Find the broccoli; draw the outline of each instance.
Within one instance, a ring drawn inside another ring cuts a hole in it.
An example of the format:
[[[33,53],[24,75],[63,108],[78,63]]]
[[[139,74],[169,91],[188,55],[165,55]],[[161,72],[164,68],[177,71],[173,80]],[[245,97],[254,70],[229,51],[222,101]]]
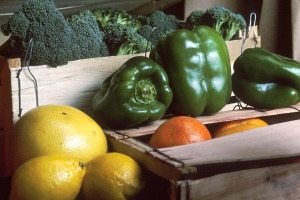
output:
[[[74,15],[67,19],[67,21],[69,25],[73,30],[77,36],[77,37],[74,38],[74,42],[78,44],[81,50],[80,53],[80,58],[85,58],[102,57],[107,56],[109,55],[107,46],[103,40],[104,38],[104,32],[100,31],[98,24],[95,17],[92,12],[88,10],[84,10],[79,13]]]
[[[236,14],[229,10],[221,6],[217,6],[209,8],[205,11],[199,10],[195,10],[189,14],[187,18],[186,19],[186,26],[188,29],[192,29],[196,26],[201,25],[206,25],[211,27],[215,30],[222,36],[225,41],[230,40],[238,30],[244,30],[246,27],[246,23],[244,19],[240,14]]]
[[[92,36],[94,40],[96,36],[101,34],[97,32],[98,26],[92,26],[88,29],[84,29],[89,26],[88,24],[93,22],[92,18],[88,19],[88,14],[77,15],[83,19],[79,20],[83,22],[80,25],[87,24],[81,28],[76,28],[77,26],[75,20],[70,24],[57,9],[53,0],[28,0],[23,3],[22,7],[11,16],[6,24],[1,26],[1,30],[4,35],[10,35],[10,37],[0,49],[0,54],[9,57],[20,57],[23,59],[31,39],[33,40],[33,46],[30,63],[32,65],[49,65],[54,67],[67,64],[68,61],[82,59],[88,57],[96,56],[95,51],[95,47],[91,47],[91,42],[86,44],[89,38],[84,38],[87,36]],[[100,50],[104,49],[100,46],[98,55],[101,55]],[[99,39],[96,44],[97,46],[99,43]]]
[[[204,14],[203,17],[203,24],[210,26],[214,29],[220,34],[222,35],[223,33],[223,25],[226,24],[229,19],[229,13],[231,13],[231,11],[221,6],[215,6],[217,7],[212,7],[207,9]]]
[[[237,31],[241,30],[245,30],[246,28],[246,22],[242,15],[234,13],[230,13],[227,22],[224,27],[223,36],[225,41],[227,41],[231,39],[235,34]]]
[[[149,43],[147,39],[140,35],[131,27],[126,27],[116,23],[108,23],[104,29],[102,30],[105,34],[104,40],[106,43],[109,49],[110,55],[122,55],[133,54],[142,53],[148,51],[152,48],[151,44]]]
[[[140,28],[141,24],[140,24],[139,20],[138,20],[123,9],[104,8],[100,8],[95,10],[94,9],[93,13],[95,16],[100,28],[101,29],[105,28],[105,26],[109,23],[116,23],[125,26],[130,26],[134,29],[136,30]]]
[[[179,29],[179,21],[175,15],[170,15],[166,14],[162,11],[157,10],[150,14],[150,15],[143,18],[143,17],[138,18],[142,25],[138,32],[141,35],[151,42],[154,47],[157,43],[161,38],[161,37],[171,33],[178,29]]]
[[[200,10],[195,10],[191,12],[190,15],[186,18],[185,25],[187,29],[191,30],[195,27],[200,25],[203,24],[202,21],[203,16],[205,12],[206,11]]]

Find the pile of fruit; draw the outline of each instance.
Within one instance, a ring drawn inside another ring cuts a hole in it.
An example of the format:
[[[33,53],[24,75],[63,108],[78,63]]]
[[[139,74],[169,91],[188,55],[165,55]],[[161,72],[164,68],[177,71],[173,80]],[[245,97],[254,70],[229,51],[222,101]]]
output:
[[[18,120],[14,127],[11,143],[11,151],[10,162],[12,169],[12,174],[10,200],[53,199],[71,200],[76,199],[86,199],[125,200],[140,194],[145,185],[145,179],[142,168],[136,160],[122,153],[109,151],[106,136],[100,126],[91,118],[80,110],[69,106],[59,105],[45,105],[33,109],[29,111]],[[209,140],[215,137],[219,137],[237,132],[268,125],[263,121],[259,119],[242,120],[224,124],[213,134],[198,120],[192,117],[184,116],[177,116],[167,120],[159,126],[149,140],[149,145],[155,148],[168,147]]]
[[[109,152],[106,137],[101,127],[91,118],[80,110],[72,107],[60,105],[46,105],[32,109],[20,118],[16,124],[12,135],[10,163],[12,167],[12,174],[10,200],[30,200],[34,199],[47,200],[59,199],[63,200],[86,199],[99,199],[108,200],[112,199],[125,200],[138,194],[143,188],[143,176],[141,168],[137,162],[130,157],[124,154],[115,152]]]

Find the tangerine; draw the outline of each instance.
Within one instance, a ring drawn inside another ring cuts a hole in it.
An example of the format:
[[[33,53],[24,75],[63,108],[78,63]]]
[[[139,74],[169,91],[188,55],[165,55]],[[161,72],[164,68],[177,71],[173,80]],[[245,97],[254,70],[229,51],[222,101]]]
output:
[[[170,147],[175,146],[198,142],[209,140],[211,139],[211,135],[209,131],[205,125],[200,121],[195,118],[187,116],[177,116],[167,120],[163,123],[155,130],[150,139],[149,144],[150,145],[156,148]]]
[[[258,118],[249,118],[251,119],[234,120],[236,121],[225,122],[220,125],[212,135],[214,139],[215,138],[220,137],[228,135],[235,133],[244,131],[252,129],[261,127],[269,125],[263,120]]]

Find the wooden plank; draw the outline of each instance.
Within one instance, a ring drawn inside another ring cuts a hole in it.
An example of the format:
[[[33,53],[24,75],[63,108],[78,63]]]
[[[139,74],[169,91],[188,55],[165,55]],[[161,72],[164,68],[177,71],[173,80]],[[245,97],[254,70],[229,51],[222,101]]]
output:
[[[12,111],[12,104],[11,106],[12,99],[10,93],[11,89],[10,74],[9,66],[11,63],[5,58],[0,56],[0,176],[8,175],[9,174],[8,155],[9,157],[8,152],[10,137],[12,129],[13,124],[12,123],[12,114],[11,109]]]
[[[219,163],[229,163],[277,158],[300,156],[300,114],[298,120],[297,120],[271,125],[242,132],[230,135],[225,137],[217,138],[208,141],[180,146],[167,148],[163,148],[159,149],[161,153],[182,161],[184,162],[185,166],[214,164]],[[169,162],[167,158],[156,152],[148,152],[159,159]],[[176,164],[175,167],[182,165]]]
[[[125,138],[117,140],[109,133],[105,132],[113,143],[112,150],[122,152],[131,156],[138,161],[146,168],[158,175],[168,180],[172,180],[176,181],[188,178],[193,180],[222,173],[240,170],[290,163],[296,158],[300,160],[300,135],[300,112],[297,120],[281,123],[234,134],[229,136],[213,139],[208,141],[173,147],[156,149],[151,147],[135,138]]]
[[[232,110],[238,104],[232,103],[225,106],[222,110],[217,113],[213,115],[206,116],[202,116],[194,117],[203,123],[207,125],[212,124],[229,121],[259,117],[280,116],[284,117],[284,114],[299,113],[300,107],[300,103],[297,104],[290,107],[285,108],[261,111],[251,108],[251,107],[238,110]],[[106,132],[112,134],[117,140],[126,137],[137,137],[152,134],[158,126],[167,120],[169,118],[164,118],[147,125],[129,129],[116,130],[112,131],[107,129]],[[116,131],[120,134],[114,134],[113,135],[114,131]]]
[[[148,14],[149,14],[156,10],[162,10],[174,5],[183,1],[184,0],[165,0],[155,1],[153,0],[146,3],[130,11],[130,13],[137,15]]]
[[[116,140],[108,134],[107,137],[108,143],[111,151],[118,152],[125,154],[135,159],[139,163],[146,169],[159,175],[167,180],[178,180],[184,178],[184,175],[193,174],[198,170],[193,166],[187,167],[175,167],[164,161],[156,158],[147,153],[147,151],[152,151],[153,149],[147,145],[133,138],[124,139],[120,140]]]
[[[281,200],[294,200],[300,198],[300,184],[299,180],[300,176],[300,164],[293,164],[276,166],[256,169],[238,171],[229,173],[220,174],[207,178],[196,180],[181,181],[173,184],[172,191],[174,195],[171,199],[187,199],[194,200],[198,199],[213,200],[230,200],[234,199],[253,200],[253,199],[260,200],[264,199]]]

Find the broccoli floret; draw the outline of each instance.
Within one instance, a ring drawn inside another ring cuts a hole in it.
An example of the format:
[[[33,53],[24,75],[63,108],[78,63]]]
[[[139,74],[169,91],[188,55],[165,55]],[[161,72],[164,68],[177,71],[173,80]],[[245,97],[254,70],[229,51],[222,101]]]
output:
[[[110,8],[104,8],[100,9],[97,9],[93,11],[93,13],[95,16],[98,23],[101,28],[104,28],[108,23],[109,21],[110,23],[114,16],[113,10]]]
[[[54,67],[67,64],[68,61],[100,56],[102,55],[103,45],[101,42],[102,36],[95,18],[87,12],[83,12],[74,17],[74,19],[68,22],[64,17],[57,9],[53,0],[26,0],[21,8],[10,17],[7,23],[1,26],[1,31],[6,35],[10,35],[10,37],[0,49],[0,54],[9,57],[20,57],[24,59],[30,40],[32,39],[33,45],[30,63],[32,65],[49,65]]]
[[[227,41],[231,39],[235,34],[237,31],[241,30],[245,30],[246,28],[246,22],[242,15],[233,13],[230,13],[227,22],[224,27],[223,36],[225,41]]]
[[[80,53],[80,58],[86,58],[101,57],[108,56],[108,49],[104,41],[103,42],[104,36],[104,32],[100,31],[98,24],[95,17],[92,12],[88,10],[84,10],[79,13],[74,15],[67,19],[68,23],[70,26],[74,31],[77,36],[77,37],[74,38],[74,42],[78,44],[81,50]]]
[[[149,51],[152,47],[150,42],[142,36],[135,32],[129,31],[127,35],[126,33],[126,37],[125,39],[117,49],[116,55],[123,55],[134,54],[143,53]]]
[[[142,53],[150,50],[152,47],[150,43],[147,39],[140,35],[133,29],[130,27],[126,27],[116,23],[108,23],[106,27],[102,30],[105,34],[104,40],[106,43],[109,49],[110,55],[122,55],[133,54]]]
[[[186,20],[185,24],[187,29],[191,30],[195,27],[200,25],[204,23],[202,21],[203,17],[203,16],[205,12],[206,11],[201,10],[195,10],[191,12],[186,19]]]
[[[49,0],[26,0],[20,9],[10,17],[7,23],[1,26],[2,32],[6,35],[11,35],[6,44],[11,45],[4,47],[12,50],[15,54],[6,55],[6,56],[15,57],[15,56],[23,58],[26,52],[30,39],[33,39],[33,46],[31,60],[32,65],[48,64],[52,66],[64,65],[70,60],[79,59],[79,47],[71,41],[74,37],[74,33],[65,20],[62,14],[56,10],[56,7],[53,1]]]
[[[150,14],[150,15],[140,19],[142,26],[137,32],[151,42],[154,47],[160,39],[164,35],[169,34],[173,32],[178,29],[179,29],[179,21],[175,15],[170,15],[166,14],[162,11],[157,10]]]
[[[101,8],[94,10],[93,13],[95,16],[100,28],[101,29],[105,28],[105,26],[109,23],[116,23],[125,26],[129,26],[134,27],[132,28],[136,30],[139,29],[141,25],[139,21],[135,17],[131,15],[123,9],[104,8]]]
[[[203,16],[203,21],[201,22],[205,25],[211,26],[214,29],[220,34],[222,35],[223,33],[223,25],[226,24],[229,18],[229,13],[230,15],[231,11],[221,6],[215,6],[217,7],[208,8],[205,12]]]
[[[245,29],[246,25],[246,23],[244,19],[240,14],[236,14],[229,10],[221,6],[216,6],[214,7],[209,8],[205,11],[200,10],[196,10],[190,13],[186,19],[186,26],[188,29],[192,29],[196,26],[202,25],[206,25],[211,27],[215,30],[222,36],[225,41],[230,40],[237,31],[241,29],[241,30]]]

